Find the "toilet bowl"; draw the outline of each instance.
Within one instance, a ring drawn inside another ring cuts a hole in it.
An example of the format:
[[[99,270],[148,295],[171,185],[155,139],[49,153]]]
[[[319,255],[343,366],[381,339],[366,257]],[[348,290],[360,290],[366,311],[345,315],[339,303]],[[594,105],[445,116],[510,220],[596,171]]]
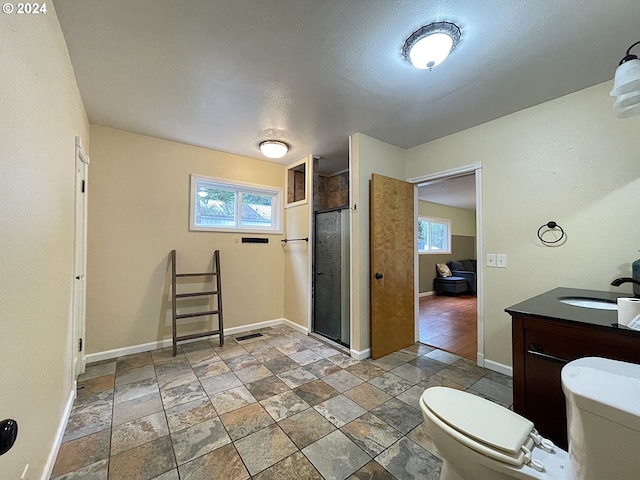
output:
[[[640,458],[636,451],[640,441],[640,365],[600,358],[590,357],[569,362],[562,370],[562,386],[566,397],[568,417],[569,454],[541,437],[529,420],[495,403],[468,393],[445,387],[430,387],[421,395],[420,404],[426,427],[443,460],[440,480],[505,480],[509,479],[566,480],[635,480],[639,478]]]
[[[569,454],[537,434],[532,422],[509,410],[486,399],[458,390],[445,387],[434,387],[426,389],[419,401],[427,429],[443,460],[440,480],[505,480],[510,479],[569,480]]]

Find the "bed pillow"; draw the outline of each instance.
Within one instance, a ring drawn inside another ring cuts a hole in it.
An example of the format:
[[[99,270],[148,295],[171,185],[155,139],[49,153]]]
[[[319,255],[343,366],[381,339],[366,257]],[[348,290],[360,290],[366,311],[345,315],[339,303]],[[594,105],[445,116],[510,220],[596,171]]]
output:
[[[437,269],[440,276],[443,277],[450,277],[453,275],[452,274],[449,268],[446,264],[442,263],[443,264],[438,263],[440,264],[436,264]]]

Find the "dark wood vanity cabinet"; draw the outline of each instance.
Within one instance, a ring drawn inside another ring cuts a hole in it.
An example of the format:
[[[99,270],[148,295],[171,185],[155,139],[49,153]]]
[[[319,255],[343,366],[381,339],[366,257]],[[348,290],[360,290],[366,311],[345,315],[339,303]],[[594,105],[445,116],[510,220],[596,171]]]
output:
[[[512,316],[513,380],[514,411],[533,421],[540,434],[550,439],[562,448],[567,449],[567,425],[565,399],[561,384],[561,369],[568,361],[587,356],[598,356],[636,363],[640,363],[640,333],[615,327],[615,323],[610,327],[600,324],[595,325],[564,319],[553,319],[515,311],[511,307],[507,310]],[[609,317],[615,320],[615,312],[605,312]]]

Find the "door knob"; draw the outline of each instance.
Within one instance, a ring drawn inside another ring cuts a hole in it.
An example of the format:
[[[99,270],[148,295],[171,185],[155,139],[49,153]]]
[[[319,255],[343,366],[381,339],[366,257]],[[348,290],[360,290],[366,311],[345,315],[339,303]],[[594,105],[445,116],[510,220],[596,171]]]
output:
[[[383,274],[382,274],[378,272],[375,275],[375,279],[377,279],[378,280],[383,278]]]

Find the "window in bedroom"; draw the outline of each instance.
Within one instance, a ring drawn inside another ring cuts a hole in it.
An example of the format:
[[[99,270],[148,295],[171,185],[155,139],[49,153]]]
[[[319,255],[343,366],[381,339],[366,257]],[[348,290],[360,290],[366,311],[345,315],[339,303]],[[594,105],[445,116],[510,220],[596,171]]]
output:
[[[229,231],[255,233],[282,233],[281,224],[281,189],[273,187],[234,182],[202,176],[191,175],[191,197],[190,230],[201,231]]]
[[[451,253],[451,221],[446,219],[433,218],[424,216],[418,216],[418,252],[422,254],[447,254]]]

